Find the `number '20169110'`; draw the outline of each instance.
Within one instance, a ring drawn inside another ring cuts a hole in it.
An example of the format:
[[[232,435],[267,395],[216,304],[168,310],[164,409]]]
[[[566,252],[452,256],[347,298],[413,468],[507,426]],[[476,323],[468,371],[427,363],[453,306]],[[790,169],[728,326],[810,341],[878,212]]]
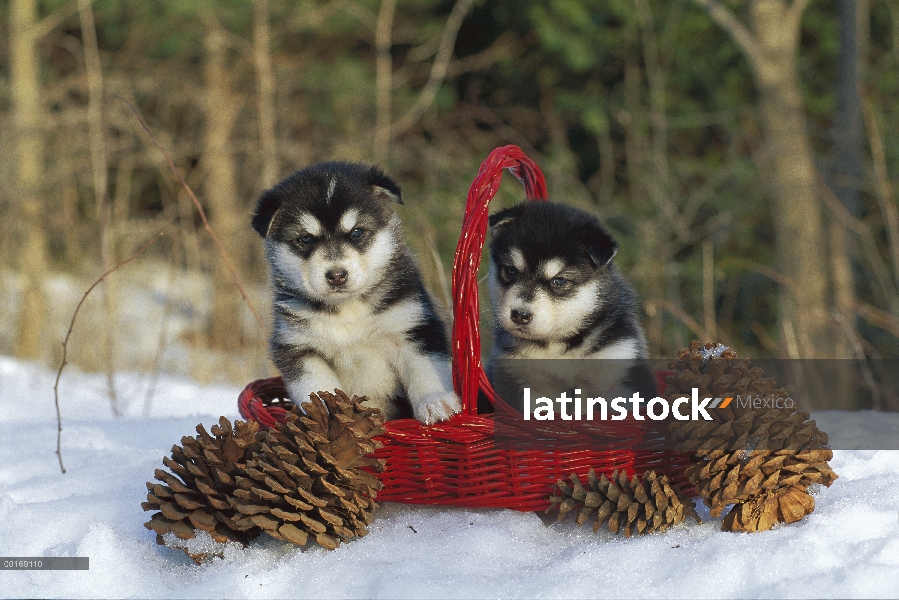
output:
[[[19,569],[38,568],[42,567],[42,561],[24,560],[4,560],[2,563],[2,569]]]

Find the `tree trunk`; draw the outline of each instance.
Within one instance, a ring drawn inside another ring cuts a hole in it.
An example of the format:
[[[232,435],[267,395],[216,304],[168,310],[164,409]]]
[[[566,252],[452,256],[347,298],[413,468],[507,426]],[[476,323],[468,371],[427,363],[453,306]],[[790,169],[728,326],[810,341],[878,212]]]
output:
[[[82,32],[88,92],[88,121],[90,150],[96,209],[99,230],[97,238],[100,246],[100,257],[103,273],[108,271],[115,266],[112,244],[112,229],[110,205],[108,194],[108,169],[103,112],[104,100],[103,77],[91,0],[77,0]],[[102,349],[107,380],[107,390],[113,414],[120,417],[122,411],[114,384],[115,358],[114,332],[117,322],[116,289],[112,280],[105,280],[102,285],[105,319],[105,326],[101,329],[99,343]]]
[[[666,105],[665,74],[662,69],[657,36],[651,7],[646,0],[633,0],[640,25],[643,56],[648,87],[648,107],[651,138],[650,159],[651,169],[648,177],[644,174],[649,197],[661,219],[655,219],[656,227],[662,222],[666,225],[661,230],[673,229],[677,232],[685,229],[683,218],[672,195],[670,168],[668,158],[668,125],[666,115]],[[658,288],[654,293],[658,299],[672,302],[676,306],[682,305],[678,267],[671,259],[671,245],[661,231],[641,227],[647,252],[646,259],[652,263]],[[681,347],[688,333],[680,322],[674,322],[668,328],[669,334],[675,341],[673,347],[665,348],[663,324],[659,320],[660,347],[656,351],[675,350]]]
[[[635,59],[625,63],[624,76],[625,97],[628,110],[621,110],[618,117],[625,131],[625,157],[630,198],[633,207],[646,207],[649,194],[646,173],[651,168],[645,159],[649,151],[649,144],[642,124],[644,105],[641,95],[641,70]],[[646,218],[637,223],[638,249],[639,253],[635,267],[635,275],[639,279],[642,298],[648,317],[645,323],[645,330],[649,356],[659,356],[663,345],[663,311],[662,306],[665,295],[665,283],[662,263],[658,258],[660,235],[655,218]]]
[[[218,23],[210,24],[204,39],[205,53],[204,77],[205,81],[205,127],[203,160],[207,170],[204,191],[210,210],[210,222],[239,274],[243,271],[243,245],[238,241],[243,239],[244,229],[249,230],[245,213],[239,206],[236,196],[236,166],[230,138],[239,108],[232,94],[227,63],[227,47],[224,33]],[[223,261],[215,253],[212,270],[213,285],[210,324],[210,344],[215,348],[231,350],[242,346],[241,299]]]
[[[21,262],[20,267],[25,278],[24,294],[19,314],[14,350],[16,356],[29,359],[38,359],[46,355],[46,298],[41,284],[48,271],[47,239],[44,221],[44,206],[41,185],[44,163],[44,143],[41,123],[43,108],[41,102],[39,74],[40,70],[35,35],[37,12],[36,0],[10,0],[10,87],[12,103],[12,121],[14,129],[15,185],[22,244]]]
[[[808,138],[796,64],[799,34],[799,17],[791,13],[792,5],[780,0],[758,0],[749,4],[750,23],[757,45],[755,60],[751,61],[758,95],[758,111],[765,144],[766,161],[774,200],[774,217],[779,268],[793,283],[793,289],[781,288],[781,321],[796,331],[799,351],[802,357],[835,357],[835,344],[829,309],[829,270],[823,221],[816,192],[817,175]]]
[[[389,146],[392,135],[392,78],[393,72],[391,51],[392,41],[392,33],[396,4],[396,0],[381,0],[376,26],[375,37],[376,63],[375,96],[376,104],[376,119],[373,144],[373,156],[375,162],[386,165],[389,160]]]
[[[253,44],[254,66],[257,82],[257,99],[261,162],[261,188],[267,188],[277,183],[280,168],[278,162],[275,130],[275,80],[272,70],[271,57],[268,0],[254,0],[254,25]]]
[[[838,63],[837,104],[833,127],[833,155],[832,184],[836,196],[850,214],[857,217],[861,212],[861,194],[863,175],[863,124],[858,90],[861,80],[860,75],[863,62],[861,51],[866,44],[861,43],[860,34],[864,35],[864,30],[859,27],[859,17],[866,13],[861,7],[867,4],[867,0],[839,0],[840,25]],[[855,282],[852,269],[852,263],[857,253],[842,224],[833,219],[829,227],[835,304],[847,334],[838,340],[837,355],[852,356],[853,342],[846,337],[856,336],[855,295]]]

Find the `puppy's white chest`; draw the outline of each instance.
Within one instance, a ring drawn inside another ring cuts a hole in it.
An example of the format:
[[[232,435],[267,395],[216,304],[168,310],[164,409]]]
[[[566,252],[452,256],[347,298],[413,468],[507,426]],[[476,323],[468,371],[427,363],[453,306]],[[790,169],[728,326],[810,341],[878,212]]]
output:
[[[581,348],[569,349],[564,342],[550,342],[544,345],[532,344],[528,344],[524,346],[517,352],[513,354],[514,358],[537,359],[557,359],[586,358],[585,352]]]
[[[417,324],[421,319],[421,307],[412,302],[405,302],[376,313],[373,306],[358,300],[351,300],[341,306],[339,311],[332,313],[319,313],[309,319],[308,343],[321,343],[324,354],[348,352],[353,348],[376,348],[387,351],[404,343],[406,331]]]
[[[326,355],[343,383],[355,393],[367,395],[376,402],[390,397],[398,393],[397,364],[401,348],[408,343],[405,332],[421,320],[421,309],[418,304],[407,302],[376,313],[365,303],[353,301],[342,307],[339,313],[326,315],[326,319],[316,322],[321,338],[328,341],[327,348],[322,347],[322,353]]]
[[[341,307],[339,312],[318,314],[309,320],[311,341],[322,340],[322,349],[327,353],[327,348],[344,351],[361,344],[368,345],[387,334],[388,338],[392,332],[382,318],[373,312],[372,307],[355,300],[351,300]]]

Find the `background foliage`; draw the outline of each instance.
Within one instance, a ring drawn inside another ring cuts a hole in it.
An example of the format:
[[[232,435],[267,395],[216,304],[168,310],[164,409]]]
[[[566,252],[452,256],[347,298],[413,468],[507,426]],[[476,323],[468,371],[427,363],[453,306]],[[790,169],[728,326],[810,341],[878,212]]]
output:
[[[766,135],[758,116],[759,93],[746,55],[726,30],[695,0],[571,0],[564,2],[473,1],[385,0],[169,0],[165,2],[42,0],[11,0],[0,5],[0,84],[0,223],[3,314],[0,320],[0,352],[53,362],[74,304],[86,284],[162,230],[167,235],[133,266],[134,276],[114,274],[79,334],[77,360],[87,368],[204,371],[209,378],[245,379],[266,374],[265,341],[228,278],[191,202],[121,100],[132,102],[199,195],[260,312],[267,311],[266,267],[247,219],[261,190],[308,163],[337,158],[380,162],[402,183],[407,201],[399,210],[433,292],[447,302],[448,278],[468,185],[491,148],[514,142],[544,167],[552,199],[594,211],[620,239],[619,265],[641,293],[652,354],[667,357],[695,336],[720,339],[750,356],[897,355],[899,259],[890,227],[899,150],[899,5],[893,0],[853,2],[859,22],[853,29],[842,1],[818,0],[803,6],[796,63],[813,166],[824,186],[814,189],[824,229],[828,313],[818,325],[834,334],[825,342],[790,344],[790,317],[782,308],[789,271],[777,249],[779,220],[766,161]],[[38,126],[23,126],[13,56],[26,51],[14,10],[35,5],[32,47],[39,65]],[[39,185],[25,190],[18,150],[28,138],[41,140]],[[94,20],[103,96],[91,99],[86,9]],[[857,138],[859,171],[847,186],[842,168],[854,143]],[[862,90],[853,103],[869,117],[852,121],[852,107],[839,102],[840,90]],[[100,107],[102,148],[91,142],[91,101]],[[720,2],[738,20],[750,19],[750,2]],[[509,182],[495,202],[498,207],[520,200],[520,188]],[[832,273],[842,256],[850,267],[849,285]],[[840,53],[851,52],[857,69],[849,73]],[[47,260],[26,261],[43,247]],[[97,155],[106,159],[97,179]],[[34,343],[22,332],[39,331]],[[452,15],[463,16],[454,33]],[[106,194],[96,185],[105,176]]]

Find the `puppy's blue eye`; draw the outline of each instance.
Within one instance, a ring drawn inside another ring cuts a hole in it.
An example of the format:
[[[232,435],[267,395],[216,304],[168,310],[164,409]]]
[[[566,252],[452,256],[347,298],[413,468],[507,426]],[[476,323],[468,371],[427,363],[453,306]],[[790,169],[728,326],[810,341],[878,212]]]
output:
[[[563,277],[559,276],[555,277],[551,280],[551,285],[555,287],[560,287],[566,284],[567,280]]]
[[[358,241],[364,236],[365,230],[357,227],[350,232],[350,239],[354,241]]]
[[[309,234],[305,234],[299,238],[300,239],[298,240],[304,244],[308,244],[312,242],[315,238],[313,235]]]
[[[516,267],[509,265],[504,265],[501,267],[503,275],[507,278],[515,277],[518,273],[518,269]]]

